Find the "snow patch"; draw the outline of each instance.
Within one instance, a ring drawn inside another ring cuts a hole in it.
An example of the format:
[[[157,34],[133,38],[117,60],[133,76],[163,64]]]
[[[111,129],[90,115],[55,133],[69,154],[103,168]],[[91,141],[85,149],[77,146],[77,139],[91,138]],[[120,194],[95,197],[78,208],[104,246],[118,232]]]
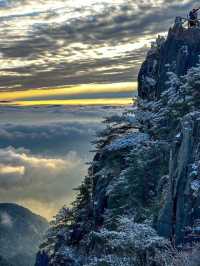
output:
[[[195,180],[191,182],[191,189],[196,192],[199,191],[200,187],[200,180]]]
[[[2,225],[8,227],[12,227],[13,225],[13,221],[11,216],[6,212],[2,212],[1,214],[0,212],[0,225]]]
[[[148,134],[135,132],[136,133],[130,133],[113,141],[110,145],[107,146],[107,150],[112,151],[120,150],[128,147],[133,146],[137,144],[139,144],[145,141],[149,140],[149,136]]]
[[[145,80],[149,85],[153,87],[154,86],[156,85],[156,81],[152,78],[147,76],[146,75]]]

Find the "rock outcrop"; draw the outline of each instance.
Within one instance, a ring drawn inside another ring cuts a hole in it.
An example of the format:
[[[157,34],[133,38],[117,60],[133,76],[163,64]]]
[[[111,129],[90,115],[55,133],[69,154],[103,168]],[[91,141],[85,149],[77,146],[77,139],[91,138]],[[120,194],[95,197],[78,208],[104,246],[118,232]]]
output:
[[[196,226],[196,222],[200,219],[200,178],[200,112],[188,113],[182,120],[179,131],[172,145],[170,162],[169,177],[169,186],[167,196],[165,199],[164,207],[160,210],[160,216],[158,220],[158,232],[168,238],[172,238],[177,243],[182,242],[187,235],[187,229]],[[200,241],[200,234],[199,239]]]
[[[166,81],[168,80],[167,72],[172,71],[179,76],[185,75],[191,67],[196,65],[199,60],[198,55],[200,55],[200,32],[199,28],[192,28],[186,29],[181,26],[174,25],[174,27],[170,29],[166,41],[163,37],[159,37],[156,42],[152,44],[152,48],[148,53],[146,59],[142,65],[139,73],[138,80],[138,95],[143,99],[152,100],[160,97],[162,92],[167,89]]]
[[[106,127],[97,137],[96,146],[96,153],[86,176],[78,189],[78,195],[71,209],[63,208],[56,217],[37,256],[36,266],[57,266],[61,265],[72,266],[155,266],[172,265],[174,247],[200,241],[200,118],[200,65],[199,61],[200,49],[200,28],[185,29],[177,22],[174,27],[170,29],[166,40],[162,37],[158,38],[148,53],[146,59],[141,68],[138,78],[138,97],[137,104],[120,115],[109,118],[105,121]]]

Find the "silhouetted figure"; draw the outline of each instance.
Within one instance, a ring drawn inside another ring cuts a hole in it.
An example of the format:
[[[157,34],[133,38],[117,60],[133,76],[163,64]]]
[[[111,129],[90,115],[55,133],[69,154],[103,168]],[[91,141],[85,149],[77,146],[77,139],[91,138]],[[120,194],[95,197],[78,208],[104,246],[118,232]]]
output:
[[[200,8],[195,9],[194,7],[194,9],[190,11],[189,16],[189,26],[191,27],[195,27],[199,25],[198,20],[198,12]]]

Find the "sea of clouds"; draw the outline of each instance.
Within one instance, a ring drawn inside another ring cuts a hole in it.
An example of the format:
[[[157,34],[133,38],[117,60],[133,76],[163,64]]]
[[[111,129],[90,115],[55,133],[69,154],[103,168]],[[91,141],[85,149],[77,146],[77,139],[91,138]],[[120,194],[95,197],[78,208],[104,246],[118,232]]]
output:
[[[42,107],[1,107],[0,112],[0,202],[15,202],[30,208],[34,211],[48,218],[52,217],[62,205],[69,204],[73,199],[74,193],[73,189],[79,185],[82,179],[87,173],[87,167],[86,162],[91,161],[93,155],[90,151],[92,148],[91,141],[95,139],[95,135],[97,131],[101,130],[103,126],[101,122],[104,117],[123,111],[121,107],[115,107],[91,106],[85,107],[77,106],[73,107],[67,106],[46,106]]]

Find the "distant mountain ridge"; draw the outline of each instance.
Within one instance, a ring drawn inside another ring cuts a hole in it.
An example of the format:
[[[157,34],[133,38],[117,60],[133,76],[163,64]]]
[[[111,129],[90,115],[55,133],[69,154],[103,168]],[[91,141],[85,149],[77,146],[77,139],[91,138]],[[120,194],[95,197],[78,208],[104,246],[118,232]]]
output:
[[[8,262],[12,266],[30,266],[34,265],[35,255],[36,252],[44,234],[47,229],[48,224],[46,220],[40,216],[33,213],[29,210],[16,204],[10,203],[0,203],[0,256],[2,257],[2,261],[4,260]],[[0,261],[0,264],[4,263]]]

